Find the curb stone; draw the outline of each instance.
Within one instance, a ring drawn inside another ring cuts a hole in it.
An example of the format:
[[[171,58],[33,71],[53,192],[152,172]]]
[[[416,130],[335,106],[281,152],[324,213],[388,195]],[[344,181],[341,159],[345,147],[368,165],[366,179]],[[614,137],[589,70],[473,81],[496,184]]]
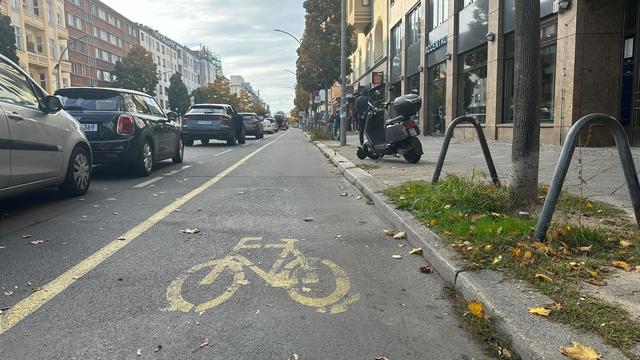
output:
[[[465,301],[479,300],[483,302],[487,313],[492,319],[496,329],[523,360],[567,360],[560,352],[560,347],[570,345],[572,341],[577,341],[594,348],[606,360],[629,359],[618,350],[605,344],[600,337],[578,331],[569,326],[551,321],[528,313],[528,307],[547,305],[554,302],[551,298],[531,290],[526,282],[505,278],[501,272],[488,270],[474,271],[465,270],[465,263],[461,255],[449,248],[435,233],[415,219],[411,213],[396,209],[383,193],[386,186],[369,174],[320,141],[313,142],[331,161],[345,178],[371,200],[378,214],[396,228],[407,233],[407,241],[413,246],[421,246],[423,250],[423,257],[431,264],[433,269],[442,279],[461,293]]]

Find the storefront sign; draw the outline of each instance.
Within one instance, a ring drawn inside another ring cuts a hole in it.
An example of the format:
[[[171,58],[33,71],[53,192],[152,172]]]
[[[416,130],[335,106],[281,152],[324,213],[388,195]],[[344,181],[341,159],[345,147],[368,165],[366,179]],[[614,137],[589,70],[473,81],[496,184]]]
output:
[[[434,51],[443,46],[447,45],[448,41],[448,40],[447,36],[445,36],[441,38],[432,43],[428,46],[427,47],[425,51],[428,54]]]
[[[382,72],[373,72],[372,75],[372,83],[374,86],[377,85],[382,84],[384,80],[384,73]]]

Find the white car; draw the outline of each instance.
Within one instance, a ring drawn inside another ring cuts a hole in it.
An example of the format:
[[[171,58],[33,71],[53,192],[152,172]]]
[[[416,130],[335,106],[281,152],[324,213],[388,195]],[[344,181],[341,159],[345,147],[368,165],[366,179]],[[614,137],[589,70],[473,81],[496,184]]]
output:
[[[278,131],[275,119],[273,118],[266,118],[262,121],[264,132],[272,134]]]
[[[62,104],[58,97],[50,96],[21,68],[4,56],[0,55],[0,199],[43,188],[57,186],[68,196],[78,196],[86,193],[90,187],[92,163],[91,149],[80,123],[62,109]]]

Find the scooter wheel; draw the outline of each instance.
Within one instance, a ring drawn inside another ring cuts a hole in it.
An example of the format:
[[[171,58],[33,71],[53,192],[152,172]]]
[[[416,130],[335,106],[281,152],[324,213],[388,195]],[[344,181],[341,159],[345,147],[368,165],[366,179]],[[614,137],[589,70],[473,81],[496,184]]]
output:
[[[383,155],[376,153],[368,153],[367,156],[371,159],[376,161],[381,159]]]
[[[364,148],[360,147],[357,150],[357,157],[361,160],[362,160],[366,159],[367,155],[367,154]]]
[[[411,151],[403,155],[406,161],[412,164],[415,164],[419,162],[421,158],[421,154],[417,153],[415,150],[411,150]]]

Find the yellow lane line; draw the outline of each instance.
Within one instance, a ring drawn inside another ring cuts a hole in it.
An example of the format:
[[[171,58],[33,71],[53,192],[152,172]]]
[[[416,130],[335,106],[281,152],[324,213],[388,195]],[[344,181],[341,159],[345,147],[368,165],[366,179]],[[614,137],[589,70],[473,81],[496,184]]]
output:
[[[64,273],[44,286],[41,290],[32,294],[12,307],[0,317],[0,335],[5,333],[18,323],[30,315],[73,284],[80,278],[95,268],[149,229],[164,219],[173,212],[198,195],[210,188],[264,149],[281,138],[284,134],[259,148],[203,184],[156,213],[105,246]]]

